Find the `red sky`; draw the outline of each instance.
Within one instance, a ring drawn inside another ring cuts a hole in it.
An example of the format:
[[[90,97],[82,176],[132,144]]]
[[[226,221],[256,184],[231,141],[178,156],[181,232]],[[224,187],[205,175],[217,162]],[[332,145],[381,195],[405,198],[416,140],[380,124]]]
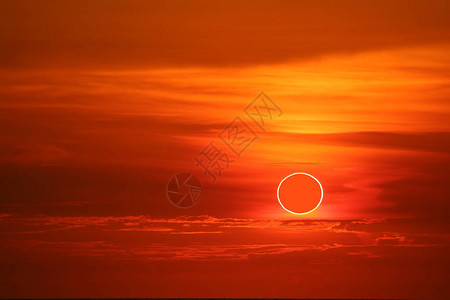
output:
[[[450,241],[449,237],[450,89],[450,9],[448,1],[18,1],[0,2],[0,239],[0,297],[275,297],[312,298],[450,298],[448,285]],[[309,215],[297,216],[283,210],[276,197],[277,186],[284,177],[295,172],[307,172],[321,181],[325,193],[321,206]],[[193,172],[204,186],[203,197],[195,207],[186,210],[173,207],[166,197],[166,183],[178,171]],[[226,151],[235,162],[213,184],[195,164],[194,157],[212,141]],[[232,154],[218,136],[235,117],[241,117],[259,136],[239,158]],[[284,112],[269,122],[265,133],[254,125],[243,109],[263,90]]]

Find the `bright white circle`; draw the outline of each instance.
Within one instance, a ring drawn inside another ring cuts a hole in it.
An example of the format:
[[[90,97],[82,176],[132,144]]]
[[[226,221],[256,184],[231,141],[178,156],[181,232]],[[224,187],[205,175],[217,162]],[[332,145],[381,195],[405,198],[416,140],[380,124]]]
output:
[[[299,172],[295,173],[293,173],[287,176],[282,180],[278,186],[277,191],[277,198],[279,203],[282,207],[285,210],[293,214],[299,215],[303,215],[308,214],[317,209],[320,205],[322,201],[323,197],[323,189],[321,183],[313,176],[307,173]],[[321,195],[320,200],[316,207],[307,212],[301,213],[297,213],[290,210],[285,207],[282,203],[279,196],[279,191],[282,184],[286,179],[295,175],[306,175],[312,178],[317,182],[319,186],[321,191]]]

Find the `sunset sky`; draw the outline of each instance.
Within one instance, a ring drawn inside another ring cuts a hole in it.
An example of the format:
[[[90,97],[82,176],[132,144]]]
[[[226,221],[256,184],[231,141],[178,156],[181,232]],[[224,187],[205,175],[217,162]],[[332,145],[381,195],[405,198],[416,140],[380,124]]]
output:
[[[0,1],[0,297],[237,297],[346,298],[399,298],[450,299],[450,178],[450,3],[446,1],[136,1],[15,1]],[[298,216],[285,211],[277,201],[277,186],[284,177],[296,172],[310,173],[321,182],[324,193],[322,204],[313,213]],[[168,181],[179,172],[191,172],[202,182],[203,194],[198,204],[188,210],[173,207],[165,194]],[[234,160],[214,183],[193,160],[211,141]],[[259,136],[239,157],[230,150],[219,135],[238,116]],[[267,122],[264,132],[243,111],[263,91],[284,112]]]

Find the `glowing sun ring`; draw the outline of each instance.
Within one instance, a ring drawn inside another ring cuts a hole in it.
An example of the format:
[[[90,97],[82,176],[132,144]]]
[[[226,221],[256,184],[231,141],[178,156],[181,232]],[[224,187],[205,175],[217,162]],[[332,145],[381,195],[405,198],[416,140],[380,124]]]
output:
[[[287,211],[293,214],[300,215],[304,215],[312,212],[317,209],[320,205],[322,201],[323,197],[323,189],[321,183],[313,176],[309,174],[301,172],[297,172],[289,175],[282,180],[278,186],[277,191],[277,198],[280,205]],[[316,207],[315,207],[311,210],[307,212],[302,213],[298,213],[291,211],[285,207],[284,206],[281,201],[279,195],[279,191],[282,184],[286,179],[295,175],[306,175],[314,179],[319,185],[321,191],[321,195],[320,200]]]

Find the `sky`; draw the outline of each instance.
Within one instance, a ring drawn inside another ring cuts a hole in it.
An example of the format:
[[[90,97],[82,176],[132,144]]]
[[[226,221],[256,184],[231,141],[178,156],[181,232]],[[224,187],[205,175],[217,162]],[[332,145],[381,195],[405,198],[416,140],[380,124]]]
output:
[[[450,92],[450,4],[446,1],[48,1],[17,1],[0,2],[0,280],[0,297],[26,298],[59,297],[212,297],[369,298],[449,299],[450,238],[449,234]],[[300,171],[317,177],[323,188],[323,201],[317,209],[308,215],[293,215],[282,208],[277,199],[277,186],[284,177]],[[195,206],[185,209],[174,207],[167,198],[167,183],[178,172],[191,172],[202,184],[202,197]],[[254,140],[238,155],[223,141],[224,132],[238,117],[254,134]],[[213,180],[195,161],[211,142],[231,161]],[[246,113],[246,109],[262,92],[280,109],[260,127]]]

